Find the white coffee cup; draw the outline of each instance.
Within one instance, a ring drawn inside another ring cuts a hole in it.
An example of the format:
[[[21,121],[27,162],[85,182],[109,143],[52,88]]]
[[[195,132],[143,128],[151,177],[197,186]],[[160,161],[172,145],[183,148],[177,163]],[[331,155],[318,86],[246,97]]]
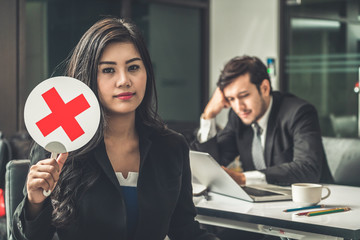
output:
[[[315,205],[320,202],[320,201],[329,197],[331,193],[330,189],[327,187],[320,185],[322,184],[304,183],[296,183],[291,185],[292,189],[292,199],[299,207],[303,207]],[[327,189],[328,193],[323,197],[322,196],[322,190],[323,188]]]

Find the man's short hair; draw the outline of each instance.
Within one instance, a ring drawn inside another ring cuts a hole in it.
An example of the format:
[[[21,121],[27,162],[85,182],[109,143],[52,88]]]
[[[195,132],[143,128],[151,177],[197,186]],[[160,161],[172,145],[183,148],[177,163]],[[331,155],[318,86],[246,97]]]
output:
[[[244,55],[240,57],[235,57],[228,61],[222,71],[218,80],[217,85],[222,91],[228,85],[233,82],[234,79],[249,72],[251,83],[255,84],[259,92],[260,90],[260,86],[264,79],[268,79],[270,86],[270,93],[272,93],[272,90],[270,77],[267,71],[267,68],[262,61],[258,58]]]

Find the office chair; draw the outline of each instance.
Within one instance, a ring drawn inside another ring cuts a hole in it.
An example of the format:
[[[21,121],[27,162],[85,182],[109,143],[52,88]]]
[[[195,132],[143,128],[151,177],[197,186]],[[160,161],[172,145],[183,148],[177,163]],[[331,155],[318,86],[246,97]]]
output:
[[[5,183],[5,179],[6,165],[12,158],[12,150],[11,146],[9,142],[4,136],[2,132],[0,130],[0,188],[4,189]]]
[[[354,138],[342,138],[326,137],[322,137],[325,152],[330,170],[336,184],[345,185],[356,186],[360,186],[360,179],[359,175],[360,171],[360,139]]]
[[[5,183],[5,205],[6,213],[7,235],[7,240],[13,240],[13,236],[12,236],[10,227],[12,222],[12,218],[15,210],[18,205],[22,200],[24,196],[23,194],[23,190],[25,183],[30,164],[30,160],[10,160],[6,166]]]
[[[332,127],[337,138],[338,137],[352,137],[356,136],[358,124],[357,117],[356,115],[351,115],[335,116],[334,114],[330,114],[330,119]]]

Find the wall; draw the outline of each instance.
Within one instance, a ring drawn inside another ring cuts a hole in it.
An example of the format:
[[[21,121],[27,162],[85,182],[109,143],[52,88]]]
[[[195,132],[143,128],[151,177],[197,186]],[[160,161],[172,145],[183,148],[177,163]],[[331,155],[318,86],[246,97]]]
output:
[[[0,83],[0,131],[7,137],[16,131],[18,127],[19,117],[19,94],[17,85],[21,78],[20,65],[23,63],[19,61],[20,51],[19,45],[21,30],[19,27],[20,23],[18,16],[19,6],[22,1],[20,0],[0,0],[0,23],[1,21],[0,30]]]
[[[266,64],[267,57],[275,58],[277,68],[278,68],[279,58],[279,0],[210,0],[210,84],[209,95],[211,96],[216,87],[216,83],[220,72],[226,62],[233,57],[239,55],[251,55],[259,57]],[[218,124],[222,127],[226,124],[227,118],[227,111],[223,111],[216,119]],[[273,89],[279,89],[279,84],[276,78],[272,80]]]

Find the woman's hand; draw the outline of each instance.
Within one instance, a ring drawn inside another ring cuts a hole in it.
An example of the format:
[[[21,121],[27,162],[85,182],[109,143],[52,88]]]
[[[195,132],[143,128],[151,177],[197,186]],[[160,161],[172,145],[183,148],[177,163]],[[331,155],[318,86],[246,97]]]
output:
[[[43,194],[43,190],[52,190],[54,189],[59,178],[60,173],[64,164],[68,157],[68,153],[61,153],[56,160],[51,158],[42,160],[36,164],[30,167],[27,179],[27,188],[29,208],[30,212],[36,213],[39,210],[41,210],[42,204],[46,198]]]

